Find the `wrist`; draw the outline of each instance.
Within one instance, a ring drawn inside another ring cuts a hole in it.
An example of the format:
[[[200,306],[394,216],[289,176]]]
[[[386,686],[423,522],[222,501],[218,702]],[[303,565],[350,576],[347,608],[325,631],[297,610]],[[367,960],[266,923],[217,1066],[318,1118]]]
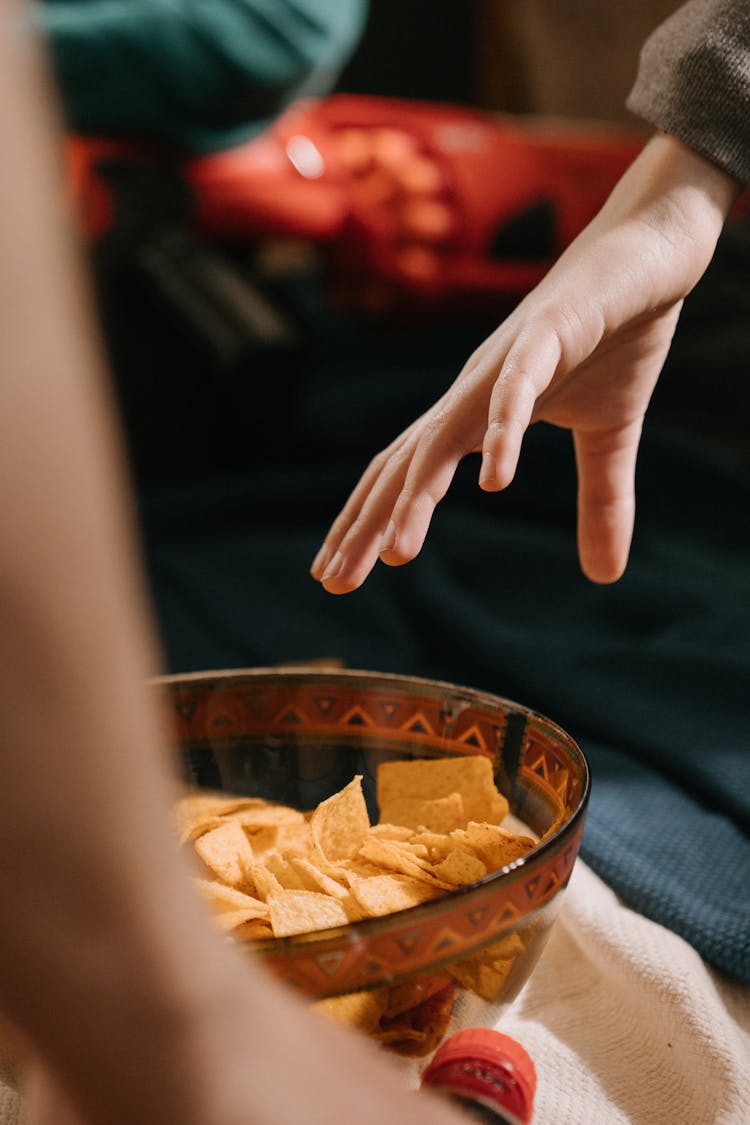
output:
[[[651,138],[613,192],[602,213],[619,212],[621,218],[644,217],[658,229],[669,227],[678,228],[690,238],[716,242],[726,219],[743,186],[730,174],[695,151],[673,136],[658,134]]]

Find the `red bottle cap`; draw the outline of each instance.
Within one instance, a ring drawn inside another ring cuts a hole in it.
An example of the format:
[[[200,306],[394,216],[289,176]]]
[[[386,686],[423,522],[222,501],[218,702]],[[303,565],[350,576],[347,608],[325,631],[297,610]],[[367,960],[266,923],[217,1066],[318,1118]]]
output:
[[[458,1097],[477,1102],[498,1110],[507,1120],[529,1125],[531,1120],[536,1083],[536,1073],[532,1059],[521,1045],[513,1039],[492,1029],[478,1028],[460,1031],[449,1037],[437,1051],[422,1076],[422,1085],[441,1089]]]

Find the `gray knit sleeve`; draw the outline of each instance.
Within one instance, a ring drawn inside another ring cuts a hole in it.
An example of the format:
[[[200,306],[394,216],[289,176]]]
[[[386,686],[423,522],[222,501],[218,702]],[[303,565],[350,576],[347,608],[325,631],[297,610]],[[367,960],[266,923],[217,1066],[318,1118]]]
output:
[[[673,135],[744,183],[750,183],[750,0],[690,0],[656,29],[642,48],[637,79],[627,101],[628,108],[662,131]]]

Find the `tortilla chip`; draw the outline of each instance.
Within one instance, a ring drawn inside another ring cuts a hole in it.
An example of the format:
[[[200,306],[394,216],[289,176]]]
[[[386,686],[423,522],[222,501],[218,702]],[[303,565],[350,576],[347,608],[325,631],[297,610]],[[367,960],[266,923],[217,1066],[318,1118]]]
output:
[[[304,888],[323,892],[335,898],[342,900],[348,896],[349,888],[305,858],[293,856],[290,860],[291,865],[298,873],[304,884]]]
[[[514,932],[488,946],[486,946],[476,954],[474,959],[481,961],[491,961],[514,958],[525,950],[525,945],[519,934]]]
[[[259,913],[257,909],[242,909],[234,911],[224,911],[217,914],[215,919],[216,923],[222,931],[227,932],[233,931],[251,921],[260,921],[264,923],[264,930],[266,928],[270,937],[271,932],[270,927],[265,922],[268,912],[266,909],[265,915]],[[259,904],[259,906],[265,907],[265,904]]]
[[[358,774],[346,787],[317,806],[310,821],[311,834],[314,850],[330,863],[352,858],[356,855],[371,826],[361,786],[362,777]]]
[[[269,911],[266,904],[250,895],[217,881],[196,879],[195,883],[202,897],[213,907],[216,912],[235,912],[239,910],[257,910],[257,917],[269,917]]]
[[[459,849],[453,849],[444,860],[434,866],[434,872],[442,881],[459,886],[465,886],[479,881],[487,875],[487,870],[483,862],[477,857]]]
[[[402,826],[390,823],[380,823],[370,827],[370,835],[379,838],[404,841],[409,841],[413,836],[413,830]]]
[[[269,868],[263,863],[253,863],[248,868],[248,879],[253,885],[257,897],[266,903],[270,895],[284,889],[279,881]]]
[[[231,886],[239,886],[247,880],[247,869],[254,861],[253,851],[241,826],[232,820],[220,826],[212,829],[195,840],[194,847],[196,852],[211,871],[221,880]]]
[[[311,1006],[313,1011],[368,1034],[376,1029],[384,1012],[388,996],[388,988],[380,988],[369,991],[360,991],[323,999],[315,1002]]]
[[[281,890],[269,895],[268,902],[273,930],[275,937],[283,937],[323,930],[347,924],[349,920],[343,907],[339,901],[325,894],[304,890]]]
[[[461,794],[467,820],[499,824],[508,812],[508,802],[498,791],[494,781],[492,763],[489,758],[479,755],[468,755],[464,757],[383,762],[378,768],[377,779],[378,804],[381,810],[387,809],[392,802],[409,798],[425,801],[431,801],[450,796],[455,793]],[[381,813],[381,821],[387,818]]]
[[[447,968],[451,975],[464,987],[487,1001],[496,1001],[500,997],[514,962],[514,958],[487,961],[473,958],[451,964]]]
[[[374,838],[370,837],[363,842],[360,853],[362,857],[381,867],[445,889],[451,885],[442,883],[434,873],[428,861],[415,855],[407,850],[409,846],[400,842]]]
[[[225,816],[237,810],[266,805],[267,801],[254,797],[242,797],[235,795],[201,790],[194,793],[188,793],[178,799],[174,807],[174,818],[179,828],[186,822],[200,817],[217,816]]]
[[[455,994],[455,986],[450,983],[431,994],[421,1002],[401,1012],[392,1019],[384,1017],[380,1023],[380,1030],[374,1033],[375,1039],[400,1054],[411,1057],[422,1057],[434,1050],[446,1031],[451,1017]]]
[[[462,796],[458,791],[448,795],[430,800],[412,797],[395,797],[380,805],[380,820],[382,824],[402,826],[416,830],[420,828],[439,833],[446,834],[457,828],[465,827],[468,821]]]
[[[426,848],[426,857],[433,866],[446,858],[450,852],[456,848],[456,843],[450,835],[445,835],[424,831],[419,831],[413,835],[412,839],[415,844],[420,844]]]
[[[311,887],[288,858],[275,851],[269,851],[264,857],[263,861],[265,868],[275,879],[279,885],[278,889],[301,890],[320,889],[316,887]]]
[[[242,941],[254,941],[267,940],[273,938],[273,932],[269,920],[254,919],[239,925],[231,931],[231,936],[233,940]]]
[[[419,905],[434,898],[442,892],[438,889],[430,886],[425,882],[406,875],[393,873],[366,878],[352,877],[352,894],[362,908],[366,916],[377,917]]]
[[[419,1006],[425,1001],[448,986],[452,984],[452,979],[444,970],[436,973],[425,973],[416,978],[390,987],[384,1017],[391,1019]]]
[[[536,846],[534,840],[529,837],[513,834],[493,824],[471,822],[465,830],[458,830],[450,835],[458,846],[475,854],[485,865],[489,872],[494,872],[526,854]]]

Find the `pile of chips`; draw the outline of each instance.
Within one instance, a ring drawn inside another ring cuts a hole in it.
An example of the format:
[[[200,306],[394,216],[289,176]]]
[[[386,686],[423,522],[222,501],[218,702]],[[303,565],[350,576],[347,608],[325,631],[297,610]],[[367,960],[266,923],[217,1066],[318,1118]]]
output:
[[[202,792],[188,794],[176,803],[176,820],[181,842],[192,845],[199,865],[198,888],[213,908],[219,928],[236,940],[279,938],[329,929],[413,907],[482,879],[528,853],[536,841],[500,827],[509,806],[495,786],[490,760],[480,756],[392,761],[381,763],[377,776],[378,823],[371,826],[359,776],[308,814],[260,799]],[[320,1011],[361,1029],[402,1054],[423,1055],[433,1048],[447,1026],[457,983],[489,1001],[498,998],[523,943],[515,933],[470,958],[449,964],[443,971],[422,975],[416,980],[317,1001]]]

